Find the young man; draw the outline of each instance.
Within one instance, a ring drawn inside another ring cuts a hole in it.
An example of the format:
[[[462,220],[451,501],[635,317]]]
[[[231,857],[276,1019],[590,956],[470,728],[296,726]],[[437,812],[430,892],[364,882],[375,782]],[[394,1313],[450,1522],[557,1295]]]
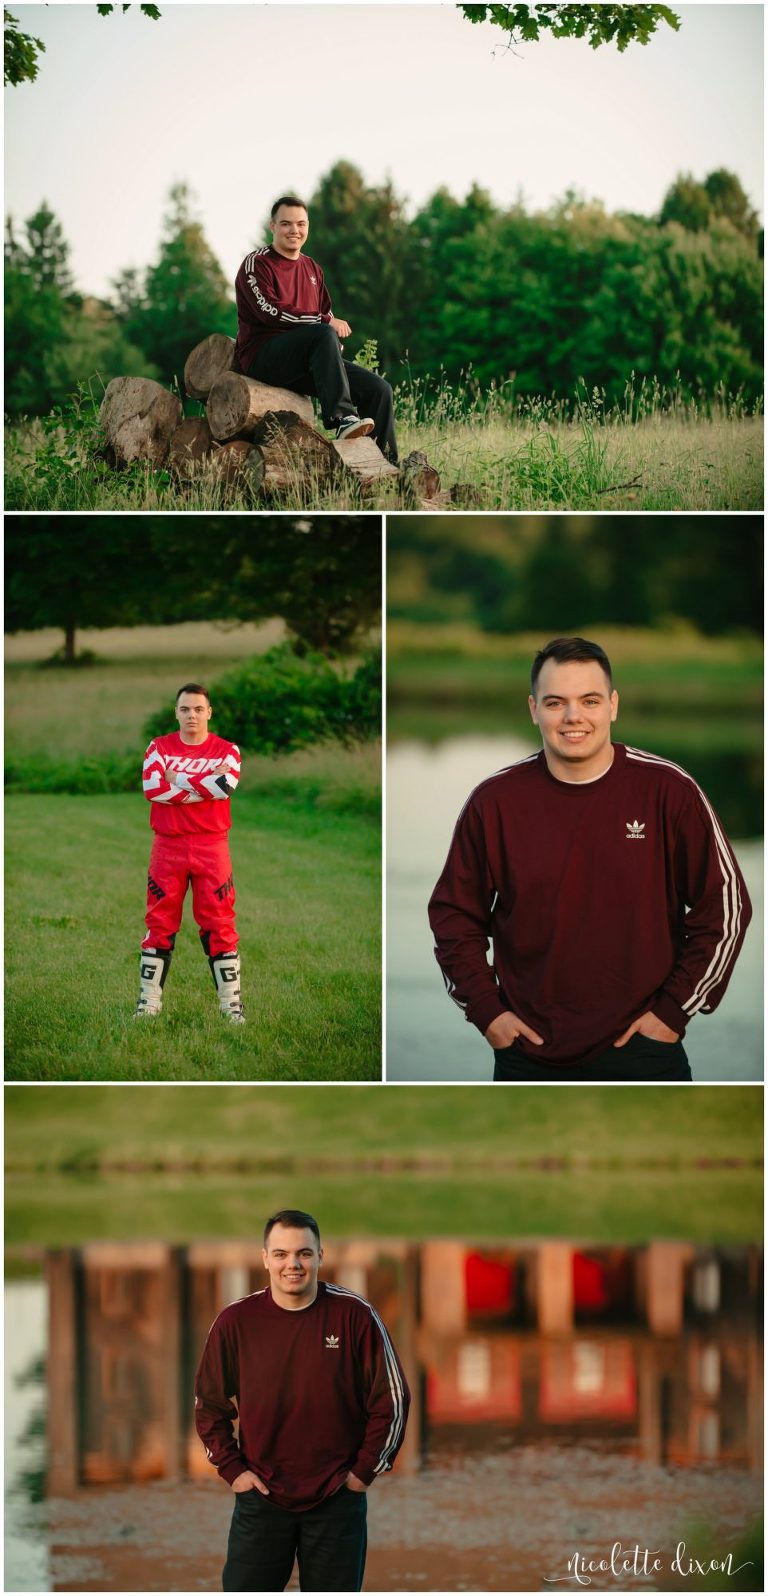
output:
[[[495,1080],[691,1080],[682,1037],[692,1015],[714,1011],[724,994],[752,912],[745,886],[717,815],[694,779],[669,760],[610,741],[619,705],[608,659],[600,646],[580,638],[552,640],[534,659],[528,708],[542,735],[543,750],[494,775],[471,794],[457,822],[447,861],[428,908],[439,962],[449,993],[495,1049]],[[493,941],[493,969],[485,959],[489,936]]]
[[[350,325],[332,314],[330,297],[319,265],[302,252],[310,228],[305,204],[290,194],[275,201],[271,214],[272,245],[252,251],[240,266],[235,284],[238,319],[236,354],[241,372],[260,381],[297,392],[319,396],[325,427],[336,431],[336,439],[351,438],[372,433],[381,450],[394,464],[397,460],[392,388],[383,378],[343,358],[341,339],[351,336]]]
[[[302,1591],[359,1591],[362,1586],[366,1547],[366,1491],[379,1475],[390,1470],[403,1440],[410,1398],[403,1372],[385,1327],[370,1304],[347,1289],[317,1281],[323,1257],[317,1221],[302,1211],[282,1210],[266,1221],[263,1255],[269,1286],[225,1308],[211,1327],[197,1372],[195,1388],[196,1425],[209,1459],[236,1496],[222,1584],[225,1591],[283,1591],[297,1557]]]
[[[163,992],[188,885],[192,885],[193,911],[217,990],[222,1014],[233,1024],[245,1022],[240,992],[240,964],[235,917],[235,892],[228,842],[231,794],[237,787],[240,774],[240,753],[236,745],[209,732],[212,707],[206,687],[188,682],[177,692],[175,712],[181,730],[152,740],[146,752],[143,769],[143,791],[151,806],[150,821],[154,834],[148,877],[146,927],[140,958],[140,991],[135,1018],[150,1018],[161,1013]]]

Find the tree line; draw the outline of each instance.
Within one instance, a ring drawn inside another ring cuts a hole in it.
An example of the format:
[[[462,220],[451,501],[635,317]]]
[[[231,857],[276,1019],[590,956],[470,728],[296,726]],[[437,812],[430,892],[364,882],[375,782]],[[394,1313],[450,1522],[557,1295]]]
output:
[[[381,523],[355,515],[307,516],[90,515],[5,517],[5,625],[7,633],[57,627],[63,633],[59,662],[73,666],[77,660],[80,629],[174,624],[186,621],[257,622],[276,616],[285,620],[295,654],[313,651],[335,659],[364,646],[381,613]]]
[[[433,626],[459,621],[502,636],[540,629],[549,636],[572,631],[587,616],[592,623],[644,628],[680,621],[709,637],[740,632],[762,638],[763,622],[762,593],[763,531],[761,516],[724,517],[675,514],[673,537],[668,516],[648,514],[605,516],[400,516],[389,518],[387,530],[388,576],[387,617]]]
[[[657,217],[611,211],[570,191],[547,211],[530,211],[521,199],[504,209],[476,184],[462,201],[440,187],[413,216],[391,182],[370,186],[356,166],[342,160],[323,176],[311,196],[309,253],[322,264],[336,310],[354,326],[347,351],[353,356],[367,340],[376,340],[380,367],[394,383],[410,378],[455,385],[473,378],[484,388],[506,384],[519,396],[571,397],[580,381],[618,403],[631,374],[710,395],[720,386],[755,403],[762,392],[763,234],[738,177],[722,168],[699,180],[682,173],[668,190]],[[114,279],[108,299],[86,295],[74,284],[62,225],[44,202],[20,229],[10,217],[6,227],[6,409],[10,415],[45,414],[95,375],[104,385],[112,376],[142,374],[180,385],[188,350],[208,333],[237,331],[232,285],[206,239],[187,185],[178,183],[170,192],[157,258],[145,270],[125,269]],[[247,248],[269,240],[256,224]]]

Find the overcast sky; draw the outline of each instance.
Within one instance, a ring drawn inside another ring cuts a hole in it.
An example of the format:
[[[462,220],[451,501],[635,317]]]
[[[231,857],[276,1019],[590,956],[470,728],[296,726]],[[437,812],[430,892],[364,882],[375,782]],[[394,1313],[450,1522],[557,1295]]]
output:
[[[273,196],[288,187],[307,195],[336,159],[351,160],[371,183],[390,176],[412,211],[442,184],[460,198],[476,180],[504,207],[522,193],[529,207],[546,207],[571,186],[615,209],[654,213],[677,172],[690,171],[699,179],[720,165],[737,172],[756,209],[762,210],[762,4],[676,5],[683,24],[677,35],[665,25],[646,47],[590,49],[584,41],[548,40],[506,51],[501,33],[489,24],[471,26],[452,4],[195,4],[159,0],[162,18],[154,23],[133,9],[101,20],[94,4],[13,5],[22,27],[45,40],[38,81],[6,90],[6,208],[20,222],[45,198],[63,224],[80,290],[107,296],[110,280],[126,265],[145,266],[156,256],[168,189],[175,180],[190,183],[206,236],[229,277],[256,241]]]

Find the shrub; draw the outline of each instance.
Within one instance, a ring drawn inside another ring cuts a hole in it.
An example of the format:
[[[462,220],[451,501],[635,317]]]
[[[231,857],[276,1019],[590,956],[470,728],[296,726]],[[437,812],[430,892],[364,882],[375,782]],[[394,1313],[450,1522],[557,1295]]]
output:
[[[140,790],[140,760],[135,756],[102,755],[76,759],[47,759],[43,756],[33,755],[28,757],[7,759],[5,770],[6,791],[22,791],[30,793],[68,793],[76,795],[89,795]]]
[[[381,656],[369,655],[352,675],[345,675],[330,666],[324,656],[309,652],[300,656],[285,643],[230,670],[215,682],[211,690],[216,733],[249,751],[277,756],[324,741],[338,740],[347,746],[378,736],[381,725]],[[172,705],[168,705],[145,724],[147,738],[164,734],[176,724]]]

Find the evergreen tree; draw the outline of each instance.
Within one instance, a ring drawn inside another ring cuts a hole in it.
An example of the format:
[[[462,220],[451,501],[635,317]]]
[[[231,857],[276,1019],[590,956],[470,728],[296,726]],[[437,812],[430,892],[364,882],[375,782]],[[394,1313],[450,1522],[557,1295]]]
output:
[[[340,161],[324,176],[309,203],[310,229],[307,252],[321,262],[335,313],[348,321],[354,330],[346,351],[351,358],[368,338],[377,339],[380,368],[394,381],[400,376],[406,306],[411,284],[408,280],[408,230],[403,203],[389,182],[379,186],[367,186],[360,172],[350,162]]]
[[[236,318],[230,286],[206,239],[201,224],[192,217],[190,189],[183,182],[171,188],[158,261],[148,269],[142,289],[135,273],[123,273],[117,282],[119,316],[126,330],[159,370],[163,381],[170,382],[176,377],[181,387],[185,361],[193,346],[214,331],[235,336]]]
[[[17,234],[11,217],[7,219],[5,242],[5,408],[9,415],[40,414],[64,403],[80,384],[95,375],[105,384],[115,375],[146,373],[146,360],[120,331],[109,306],[93,298],[84,299],[75,289],[69,263],[69,247],[59,222],[44,201],[24,225],[23,240]]]

